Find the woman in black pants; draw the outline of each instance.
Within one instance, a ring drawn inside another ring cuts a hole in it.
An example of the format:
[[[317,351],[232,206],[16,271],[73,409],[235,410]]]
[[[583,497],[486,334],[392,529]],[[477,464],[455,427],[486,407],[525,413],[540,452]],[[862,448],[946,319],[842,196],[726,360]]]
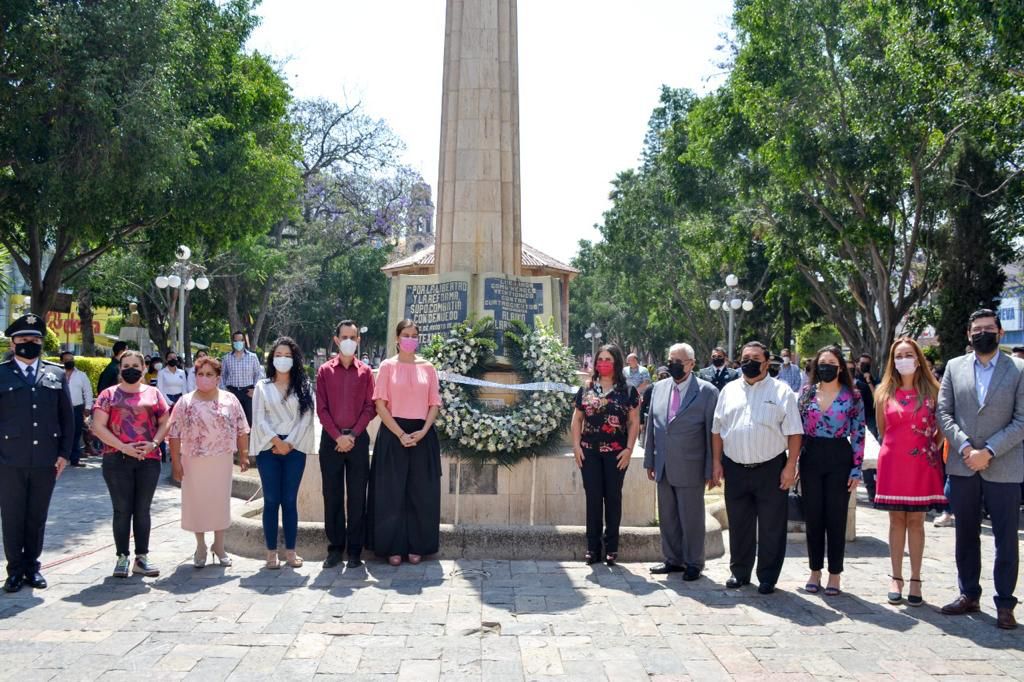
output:
[[[586,496],[586,529],[588,548],[584,559],[588,565],[599,562],[603,551],[605,563],[610,566],[617,562],[619,532],[622,510],[622,490],[625,474],[639,430],[639,396],[637,390],[626,383],[623,367],[623,354],[617,346],[611,344],[602,346],[596,358],[592,377],[576,394],[572,428],[575,459],[580,469]]]
[[[827,551],[829,577],[825,596],[840,595],[840,576],[843,570],[847,514],[850,493],[855,491],[861,479],[861,465],[864,453],[865,423],[863,402],[844,361],[842,350],[834,345],[820,349],[811,365],[809,382],[802,390],[799,405],[804,428],[803,449],[799,461],[799,472],[811,575],[804,589],[813,594],[821,591],[821,575]]]

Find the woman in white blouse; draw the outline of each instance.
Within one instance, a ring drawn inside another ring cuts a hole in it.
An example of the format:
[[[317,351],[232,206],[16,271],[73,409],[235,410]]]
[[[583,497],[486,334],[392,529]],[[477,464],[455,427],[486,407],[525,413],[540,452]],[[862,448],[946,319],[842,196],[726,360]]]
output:
[[[164,396],[169,404],[174,405],[185,393],[189,392],[186,373],[184,369],[179,367],[179,361],[177,355],[174,351],[169,351],[166,356],[166,362],[163,368],[158,371],[157,378],[157,388]]]
[[[278,552],[278,512],[280,508],[285,544],[285,562],[292,567],[302,566],[302,560],[295,552],[298,525],[297,496],[305,465],[306,456],[314,446],[313,413],[314,409],[311,385],[304,369],[301,351],[293,339],[282,336],[274,342],[266,369],[267,378],[257,382],[253,393],[252,424],[250,438],[250,452],[257,453],[257,465],[263,488],[264,509],[262,518],[267,550],[267,568],[275,569],[280,567]]]

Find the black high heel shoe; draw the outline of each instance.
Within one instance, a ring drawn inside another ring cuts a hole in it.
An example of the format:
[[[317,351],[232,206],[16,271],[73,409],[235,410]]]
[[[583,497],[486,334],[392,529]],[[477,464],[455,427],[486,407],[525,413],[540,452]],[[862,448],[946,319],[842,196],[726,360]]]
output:
[[[890,575],[889,577],[900,584],[900,592],[887,592],[887,599],[890,604],[897,605],[902,603],[902,588],[904,581],[902,578]]]
[[[606,554],[605,561],[606,565],[610,567],[615,565],[617,560],[617,552],[610,552]]]
[[[598,563],[599,559],[597,557],[598,553],[590,551],[586,551],[584,558],[586,565],[592,565]]]
[[[923,596],[919,595],[913,595],[908,592],[907,599],[908,605],[913,606],[921,606],[923,603]],[[911,582],[921,583],[923,582],[919,579],[912,578],[908,580]]]

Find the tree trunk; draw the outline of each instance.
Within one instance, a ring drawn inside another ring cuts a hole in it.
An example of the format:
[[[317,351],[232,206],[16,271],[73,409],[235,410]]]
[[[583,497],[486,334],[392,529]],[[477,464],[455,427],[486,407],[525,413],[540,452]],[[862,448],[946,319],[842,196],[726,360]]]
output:
[[[145,321],[148,333],[151,340],[155,345],[160,354],[165,356],[169,349],[168,336],[164,326],[160,311],[158,309],[147,296],[141,296],[138,302],[141,314]]]
[[[181,360],[185,363],[185,367],[191,368],[192,364],[191,339],[192,325],[190,317],[192,304],[190,296],[186,295],[185,300],[184,336],[184,345],[181,356]]]
[[[243,330],[243,325],[241,316],[238,309],[239,295],[239,282],[237,276],[229,276],[224,278],[224,294],[226,303],[228,320],[231,334],[237,331]]]
[[[77,293],[78,313],[81,327],[82,345],[81,354],[87,356],[91,356],[95,355],[95,342],[93,324],[92,291],[87,287],[82,287]]]

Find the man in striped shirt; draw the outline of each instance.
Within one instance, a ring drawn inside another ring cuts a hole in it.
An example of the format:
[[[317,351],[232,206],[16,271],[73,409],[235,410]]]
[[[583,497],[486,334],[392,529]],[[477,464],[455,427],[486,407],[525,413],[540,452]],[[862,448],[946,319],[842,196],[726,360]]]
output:
[[[758,589],[761,594],[772,594],[781,571],[785,555],[788,518],[788,491],[795,483],[803,429],[796,395],[787,384],[767,375],[769,351],[761,342],[752,341],[743,346],[741,358],[742,380],[728,383],[722,389],[717,403],[712,429],[713,487],[726,478],[725,501],[730,530],[730,566],[732,575],[725,584],[729,588],[738,588],[750,583],[756,548]]]
[[[263,368],[257,355],[246,348],[244,332],[237,331],[232,334],[232,352],[225,355],[222,360],[221,386],[236,396],[243,408],[248,424],[252,425],[252,398],[255,384],[265,376]]]

